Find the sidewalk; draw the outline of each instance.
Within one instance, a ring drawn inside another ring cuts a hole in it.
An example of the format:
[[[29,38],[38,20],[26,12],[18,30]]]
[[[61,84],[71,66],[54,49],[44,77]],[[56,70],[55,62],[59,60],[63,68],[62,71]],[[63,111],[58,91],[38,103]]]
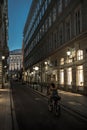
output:
[[[75,93],[68,92],[60,90],[58,90],[59,94],[61,97],[61,104],[65,107],[70,109],[71,110],[72,110],[77,113],[81,116],[87,120],[87,97],[83,95]]]
[[[14,113],[12,100],[10,87],[10,83],[6,83],[3,89],[0,89],[0,130],[18,130],[16,126],[16,122],[15,115]]]
[[[11,112],[10,99],[10,90],[8,86],[9,85],[5,86],[5,88],[1,89],[0,90],[0,130],[12,130],[12,121]]]
[[[80,115],[78,116],[80,116],[85,120],[87,121],[87,96],[86,96],[79,94],[65,91],[61,90],[58,90],[58,92],[61,97],[61,101],[60,102],[63,107],[64,108],[72,111],[78,114]],[[46,88],[44,88],[42,93],[40,90],[42,89],[38,89],[38,91],[36,90],[38,92],[42,95],[45,96],[47,96],[47,92]]]

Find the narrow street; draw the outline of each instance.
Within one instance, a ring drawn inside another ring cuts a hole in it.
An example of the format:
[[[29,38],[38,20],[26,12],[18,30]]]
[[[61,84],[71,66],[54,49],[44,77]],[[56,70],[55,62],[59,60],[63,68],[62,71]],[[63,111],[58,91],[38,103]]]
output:
[[[12,83],[12,91],[13,99],[16,115],[18,125],[19,129],[20,130],[38,129],[38,130],[42,129],[41,130],[47,129],[52,130],[50,129],[58,130],[69,129],[71,130],[79,128],[85,130],[87,127],[86,128],[86,123],[84,122],[80,119],[75,117],[71,114],[61,108],[61,113],[60,117],[55,117],[54,114],[49,112],[47,106],[47,99],[44,97],[40,95],[35,92],[30,88],[25,86],[20,83],[16,82]]]

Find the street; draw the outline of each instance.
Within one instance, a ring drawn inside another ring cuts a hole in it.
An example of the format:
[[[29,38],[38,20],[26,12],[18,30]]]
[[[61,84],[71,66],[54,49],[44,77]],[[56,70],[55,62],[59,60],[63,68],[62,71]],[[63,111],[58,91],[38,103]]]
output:
[[[61,115],[59,117],[55,117],[55,115],[54,114],[49,112],[48,110],[47,103],[47,98],[42,96],[37,93],[32,89],[26,86],[27,85],[22,85],[21,83],[17,82],[12,82],[11,86],[12,90],[12,93],[14,105],[15,109],[16,117],[19,129],[20,130],[32,130],[30,129],[35,130],[33,129],[43,130],[47,129],[52,130],[59,130],[68,129],[72,130],[77,129],[79,128],[80,130],[83,129],[87,129],[86,122],[85,122],[78,118],[66,111],[61,107]]]

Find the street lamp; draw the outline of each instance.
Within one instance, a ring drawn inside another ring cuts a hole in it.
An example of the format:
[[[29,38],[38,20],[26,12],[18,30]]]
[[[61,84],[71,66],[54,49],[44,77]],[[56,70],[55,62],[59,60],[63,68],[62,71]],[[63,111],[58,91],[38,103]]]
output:
[[[39,71],[39,67],[37,66],[33,68],[37,71],[38,69]]]
[[[7,68],[6,64],[4,67],[5,68]]]
[[[2,60],[6,59],[5,58],[5,56],[2,56]]]
[[[35,66],[34,69],[36,72],[36,78],[37,84],[39,79],[37,78],[39,78],[37,72],[39,69],[39,67],[37,66]],[[38,85],[36,89],[38,90]]]
[[[66,53],[67,53],[67,56],[75,57],[76,50],[74,49],[76,48],[69,48]]]
[[[76,52],[75,48],[69,48],[67,52],[66,52],[69,60],[73,61],[74,62],[76,54]]]
[[[67,53],[67,56],[70,56],[71,53],[69,49],[68,50],[66,53]]]
[[[5,56],[2,56],[2,89],[4,87],[3,84],[4,72],[3,73],[4,69],[4,65],[3,61],[5,60]]]
[[[47,61],[44,62],[46,66],[48,63]]]

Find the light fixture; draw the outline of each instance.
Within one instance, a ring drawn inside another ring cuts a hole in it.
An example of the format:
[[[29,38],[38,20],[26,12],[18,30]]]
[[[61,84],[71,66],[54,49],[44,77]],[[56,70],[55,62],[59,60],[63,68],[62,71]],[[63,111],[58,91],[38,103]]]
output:
[[[67,54],[69,57],[71,53],[69,49],[68,49]]]
[[[4,68],[7,68],[7,66],[4,66]]]
[[[2,60],[6,59],[5,58],[5,56],[2,56]]]
[[[39,71],[39,67],[37,66],[33,68],[37,71],[38,69]]]
[[[44,65],[47,65],[47,61],[43,62],[46,64]]]

